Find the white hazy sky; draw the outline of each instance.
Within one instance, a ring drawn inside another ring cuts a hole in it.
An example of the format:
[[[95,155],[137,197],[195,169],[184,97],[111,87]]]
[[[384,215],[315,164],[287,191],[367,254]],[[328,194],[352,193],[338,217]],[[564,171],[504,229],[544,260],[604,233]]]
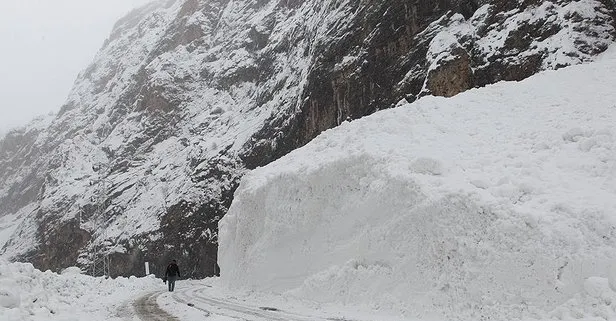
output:
[[[66,98],[78,73],[88,65],[109,34],[115,22],[133,8],[153,0],[0,0],[0,134],[13,127],[23,125],[36,116],[59,110]]]

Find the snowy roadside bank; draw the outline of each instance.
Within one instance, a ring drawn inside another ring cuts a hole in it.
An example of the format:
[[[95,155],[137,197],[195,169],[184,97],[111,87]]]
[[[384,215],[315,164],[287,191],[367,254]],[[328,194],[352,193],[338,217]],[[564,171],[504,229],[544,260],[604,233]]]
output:
[[[464,93],[449,99],[430,97],[345,124],[325,132],[310,143],[266,167],[255,170],[244,177],[228,214],[221,220],[219,258],[223,282],[230,287],[287,294],[318,301],[370,306],[397,311],[408,317],[476,320],[481,318],[491,320],[515,319],[615,318],[616,282],[616,145],[616,52],[613,48],[593,63],[540,74],[520,82],[505,82]]]
[[[76,268],[70,268],[61,274],[36,270],[29,264],[0,262],[0,321],[54,321],[111,320],[115,321],[162,320],[201,320],[222,321],[247,320],[322,321],[335,320],[378,321],[402,321],[403,319],[359,309],[351,309],[331,304],[322,304],[312,301],[294,299],[290,297],[249,291],[230,291],[220,286],[218,278],[198,280],[180,280],[176,285],[176,291],[168,292],[160,280],[153,277],[107,279],[100,277],[96,278],[81,274]]]
[[[123,320],[123,316],[118,315],[118,309],[131,300],[151,291],[164,289],[160,280],[152,276],[140,278],[133,277],[127,278],[119,277],[115,279],[96,278],[81,274],[77,268],[70,268],[59,274],[49,271],[43,272],[36,269],[29,263],[9,263],[0,259],[0,319],[8,321],[26,320],[33,321],[48,321],[55,320],[70,321],[87,320],[91,321],[106,320]]]

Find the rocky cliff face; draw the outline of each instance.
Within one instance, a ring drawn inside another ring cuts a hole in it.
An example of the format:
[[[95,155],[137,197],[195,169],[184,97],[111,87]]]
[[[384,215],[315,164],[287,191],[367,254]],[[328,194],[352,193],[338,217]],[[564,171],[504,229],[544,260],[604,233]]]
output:
[[[276,0],[168,0],[151,3],[120,20],[92,64],[80,74],[62,110],[50,122],[11,132],[0,143],[0,217],[10,218],[12,234],[1,251],[14,260],[31,261],[40,269],[57,269],[77,264],[87,268],[100,257],[109,257],[111,275],[143,275],[143,261],[149,261],[153,272],[160,274],[168,259],[177,258],[189,277],[202,277],[216,273],[217,222],[227,211],[240,178],[247,170],[264,165],[311,140],[323,130],[424,95],[451,96],[471,88],[505,80],[519,80],[541,71],[589,61],[606,49],[615,37],[616,4],[609,0],[552,1],[456,0],[424,1],[388,0],[376,1],[340,0],[318,1]]]

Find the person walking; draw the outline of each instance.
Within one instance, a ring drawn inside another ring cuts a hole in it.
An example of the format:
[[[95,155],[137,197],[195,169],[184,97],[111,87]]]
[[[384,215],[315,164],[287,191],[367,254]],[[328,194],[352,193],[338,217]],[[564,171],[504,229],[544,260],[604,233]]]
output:
[[[165,273],[164,281],[168,282],[168,288],[170,292],[174,291],[176,279],[180,277],[180,272],[176,260],[172,260],[167,267]]]

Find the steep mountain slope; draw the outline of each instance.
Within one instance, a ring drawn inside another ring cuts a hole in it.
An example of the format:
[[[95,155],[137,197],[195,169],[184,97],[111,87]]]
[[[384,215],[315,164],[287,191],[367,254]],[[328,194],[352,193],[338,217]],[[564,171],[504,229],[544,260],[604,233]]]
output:
[[[249,170],[267,164],[308,142],[322,131],[353,119],[429,94],[450,96],[462,91],[501,80],[520,80],[542,70],[588,61],[605,49],[615,36],[615,4],[611,1],[487,1],[455,0],[409,2],[400,0],[379,1],[213,0],[168,0],[151,3],[120,20],[94,61],[78,78],[73,89],[57,117],[44,129],[13,131],[0,142],[0,216],[13,217],[20,223],[3,248],[3,255],[15,260],[31,261],[41,269],[91,264],[99,255],[110,255],[112,275],[140,274],[145,260],[150,262],[154,272],[160,273],[168,258],[175,257],[188,269],[186,276],[200,277],[216,273],[217,221],[226,213],[240,178]]]
[[[616,161],[616,46],[598,62],[542,73],[520,82],[506,82],[471,90],[451,98],[429,97],[338,126],[321,134],[311,142],[276,161],[244,176],[227,215],[220,221],[219,256],[221,280],[230,287],[249,291],[279,293],[328,304],[334,302],[397,311],[408,319],[437,320],[610,320],[616,316]]]

